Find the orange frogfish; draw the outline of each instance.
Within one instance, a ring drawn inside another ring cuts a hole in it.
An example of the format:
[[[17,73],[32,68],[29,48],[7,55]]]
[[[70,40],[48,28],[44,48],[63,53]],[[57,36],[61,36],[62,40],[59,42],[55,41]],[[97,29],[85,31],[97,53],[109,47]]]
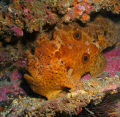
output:
[[[113,22],[108,19],[98,16],[95,20],[89,23],[85,26],[83,26],[83,27],[76,23],[62,24],[57,24],[50,39],[48,35],[44,34],[40,36],[36,39],[36,47],[33,55],[30,51],[27,51],[28,65],[28,70],[29,74],[25,74],[24,77],[27,81],[33,91],[43,96],[47,97],[48,100],[55,99],[60,93],[60,92],[66,88],[72,89],[76,88],[78,84],[83,84],[80,82],[80,78],[86,73],[89,73],[92,77],[96,77],[100,75],[104,70],[107,64],[107,61],[102,51],[106,48],[115,44],[117,40],[118,36],[117,37],[116,29],[113,23]]]

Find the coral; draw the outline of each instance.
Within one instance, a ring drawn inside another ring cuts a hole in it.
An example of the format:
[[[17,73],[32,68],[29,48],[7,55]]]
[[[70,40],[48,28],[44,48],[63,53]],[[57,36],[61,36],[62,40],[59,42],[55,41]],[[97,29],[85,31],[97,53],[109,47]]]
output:
[[[0,95],[1,93],[0,97],[0,101],[5,100],[3,101],[8,100],[9,100],[8,95],[7,97],[8,92],[10,95],[14,95],[25,94],[25,91],[21,88],[20,87],[20,82],[18,81],[13,84],[9,85],[6,85],[8,84],[2,85],[4,86],[0,88]]]
[[[15,71],[11,74],[10,79],[12,81],[17,80],[22,78],[22,76],[17,69],[16,71]]]
[[[7,96],[6,95],[5,89],[1,87],[0,90],[0,95],[1,93],[0,98],[0,102],[3,100],[8,100]]]
[[[43,26],[47,23],[53,24],[57,22],[58,16],[46,8],[46,5],[39,1],[34,2],[36,1],[33,0],[29,1],[18,1],[14,0],[10,2],[12,3],[1,8],[0,13],[1,11],[0,18],[0,24],[1,22],[0,29],[0,34],[2,35],[4,34],[3,38],[7,38],[11,36],[9,35],[13,36],[20,37],[24,35],[23,29],[25,32],[29,32],[32,33],[34,31],[41,31],[42,27]]]
[[[84,2],[79,2],[81,3],[77,3],[73,6],[75,7],[69,8],[68,9],[68,13],[63,17],[63,21],[68,22],[75,19],[79,19],[80,20],[84,23],[87,23],[85,22],[89,21],[90,17],[89,15],[93,8],[92,5],[89,4]],[[69,20],[66,19],[70,18],[69,19]]]
[[[17,44],[13,46],[9,45],[8,45],[5,47],[1,47],[0,50],[0,95],[1,93],[0,97],[0,101],[2,104],[2,101],[8,101],[12,99],[8,98],[8,94],[11,95],[16,96],[20,94],[25,94],[23,89],[20,86],[23,74],[23,72],[25,71],[21,70],[27,66],[27,59],[23,50],[23,46],[19,43],[17,43]]]
[[[95,9],[95,11],[98,11],[103,8],[103,9],[107,9],[105,10],[110,11],[115,14],[119,14],[120,12],[120,1],[118,0],[103,0],[105,1],[101,0],[92,0],[92,3],[95,5],[93,5]]]
[[[81,27],[76,23],[72,23],[68,25],[60,24],[57,25],[53,34],[52,39],[47,38],[47,34],[43,34],[43,35],[38,37],[36,41],[36,46],[35,51],[33,56],[29,51],[27,52],[28,62],[28,70],[30,74],[31,75],[25,74],[24,76],[27,81],[32,89],[33,91],[46,97],[49,99],[53,99],[57,97],[62,90],[67,87],[67,88],[71,88],[72,90],[77,88],[77,84],[81,84],[81,88],[82,88],[82,84],[80,83],[80,79],[84,74],[89,72],[92,77],[94,77],[98,76],[102,73],[106,66],[107,62],[105,57],[102,52],[104,49],[115,44],[117,40],[118,36],[117,30],[116,29],[111,21],[100,16],[98,16],[94,21],[90,23],[85,27]]]
[[[119,74],[120,68],[120,61],[119,63],[120,57],[120,47],[119,47],[115,48],[116,49],[109,51],[111,52],[106,52],[105,55],[107,59],[108,63],[107,68],[106,66],[105,72],[108,72],[109,73],[109,77],[113,77],[112,76],[114,77],[118,71]]]
[[[25,52],[24,52],[22,44],[21,44],[18,42],[15,46],[7,45],[4,49],[4,47],[0,49],[0,61],[1,65],[5,66],[6,64],[11,63],[14,65],[17,65],[22,66],[23,64],[23,66],[27,65],[27,60],[26,59]]]

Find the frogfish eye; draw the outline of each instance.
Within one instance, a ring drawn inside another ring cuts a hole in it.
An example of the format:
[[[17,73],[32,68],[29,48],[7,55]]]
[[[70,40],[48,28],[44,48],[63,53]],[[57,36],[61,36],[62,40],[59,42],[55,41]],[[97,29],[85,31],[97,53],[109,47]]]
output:
[[[82,63],[85,63],[89,61],[90,55],[88,53],[84,53],[82,57]]]
[[[81,37],[81,32],[80,31],[76,31],[73,35],[74,39],[79,40],[83,37]]]
[[[87,61],[88,59],[88,57],[86,56],[84,56],[84,61]]]

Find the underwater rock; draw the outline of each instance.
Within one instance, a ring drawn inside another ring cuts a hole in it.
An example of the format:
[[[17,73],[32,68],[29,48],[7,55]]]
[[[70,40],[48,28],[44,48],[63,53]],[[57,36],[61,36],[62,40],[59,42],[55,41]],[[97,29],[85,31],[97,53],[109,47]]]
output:
[[[58,98],[54,100],[47,100],[47,101],[42,98],[38,98],[27,96],[23,97],[19,96],[19,98],[13,100],[8,109],[2,113],[3,117],[7,115],[8,115],[8,117],[14,116],[16,115],[21,117],[24,116],[35,116],[37,115],[39,117],[52,117],[50,116],[59,117],[55,114],[57,113],[61,113],[66,115],[66,117],[74,115],[74,114],[77,115],[80,111],[82,107],[85,107],[92,101],[94,105],[98,105],[95,110],[93,110],[94,108],[90,111],[89,107],[88,110],[89,114],[91,114],[90,112],[94,112],[92,114],[93,115],[97,113],[98,112],[102,112],[97,109],[101,108],[101,110],[105,108],[102,107],[105,105],[99,106],[98,104],[102,101],[103,97],[105,97],[105,94],[113,96],[116,93],[120,91],[120,81],[118,76],[116,76],[112,78],[105,77],[107,78],[92,78],[88,80],[83,80],[82,82],[84,85],[84,89],[79,89],[75,91],[71,92],[70,92],[62,97]],[[11,113],[11,109],[12,111],[15,107],[17,109]],[[107,108],[106,109],[105,107],[106,112],[111,112],[111,110],[110,110],[106,110]],[[101,117],[102,116],[97,116],[97,117]],[[116,107],[114,110],[117,109]],[[113,114],[110,115],[114,115],[114,112]],[[109,109],[112,107],[108,108],[108,109]],[[105,115],[104,115],[105,117],[107,116]],[[111,101],[113,101],[112,99]],[[99,108],[97,108],[98,106]],[[101,113],[99,114],[101,115]],[[108,113],[107,114],[108,116]]]
[[[58,24],[55,28],[55,30],[53,34],[52,39],[48,39],[47,34],[41,34],[36,41],[36,46],[35,50],[34,55],[29,51],[27,52],[28,62],[28,70],[30,74],[25,74],[24,76],[33,91],[48,98],[49,99],[53,99],[57,97],[59,97],[60,92],[66,88],[66,87],[71,89],[72,90],[79,88],[76,86],[81,84],[81,89],[83,88],[83,84],[80,82],[80,78],[86,73],[90,73],[91,77],[96,77],[100,75],[104,70],[107,64],[107,61],[105,57],[102,52],[104,49],[115,44],[117,40],[118,36],[117,30],[116,29],[114,25],[111,21],[100,16],[98,16],[94,21],[89,23],[88,25],[84,27],[80,27],[79,24],[75,23],[68,24]]]
[[[84,23],[87,23],[90,19],[91,14],[98,12],[102,12],[104,8],[104,12],[109,11],[110,11],[115,14],[119,14],[120,12],[120,1],[118,0],[35,0],[10,0],[6,1],[2,0],[2,3],[0,0],[0,36],[2,37],[1,40],[3,39],[4,40],[11,41],[14,36],[18,39],[24,36],[26,31],[27,32],[31,33],[36,31],[40,32],[44,31],[44,26],[47,24],[49,24],[48,29],[50,25],[51,26],[55,25],[58,22],[69,22],[78,20]],[[4,4],[7,3],[9,1],[9,4]]]

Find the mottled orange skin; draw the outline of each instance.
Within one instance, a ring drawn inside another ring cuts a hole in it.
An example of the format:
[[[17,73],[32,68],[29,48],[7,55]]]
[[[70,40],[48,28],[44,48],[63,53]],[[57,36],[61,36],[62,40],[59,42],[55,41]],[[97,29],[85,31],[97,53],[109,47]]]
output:
[[[30,74],[31,75],[25,74],[24,76],[33,91],[48,98],[48,99],[52,99],[56,98],[63,89],[67,87],[68,88],[72,89],[76,88],[78,84],[82,85],[80,81],[81,76],[88,72],[89,72],[92,77],[95,77],[101,74],[105,68],[107,63],[106,59],[102,52],[102,50],[111,45],[115,44],[116,40],[116,38],[115,37],[114,41],[110,40],[109,37],[104,30],[107,30],[107,33],[113,35],[113,31],[112,33],[110,29],[113,28],[112,24],[109,20],[98,17],[95,21],[90,23],[87,27],[81,27],[76,23],[72,23],[68,25],[58,24],[55,28],[55,30],[53,34],[52,39],[49,39],[47,34],[43,34],[43,35],[38,37],[36,41],[36,46],[35,50],[34,55],[29,51],[27,52],[28,62],[28,70]],[[103,22],[106,22],[107,26],[105,24],[103,25]],[[107,29],[108,26],[112,26],[110,27]],[[109,21],[109,25],[107,22]],[[100,26],[102,26],[103,30]],[[96,24],[97,21],[97,26]]]

